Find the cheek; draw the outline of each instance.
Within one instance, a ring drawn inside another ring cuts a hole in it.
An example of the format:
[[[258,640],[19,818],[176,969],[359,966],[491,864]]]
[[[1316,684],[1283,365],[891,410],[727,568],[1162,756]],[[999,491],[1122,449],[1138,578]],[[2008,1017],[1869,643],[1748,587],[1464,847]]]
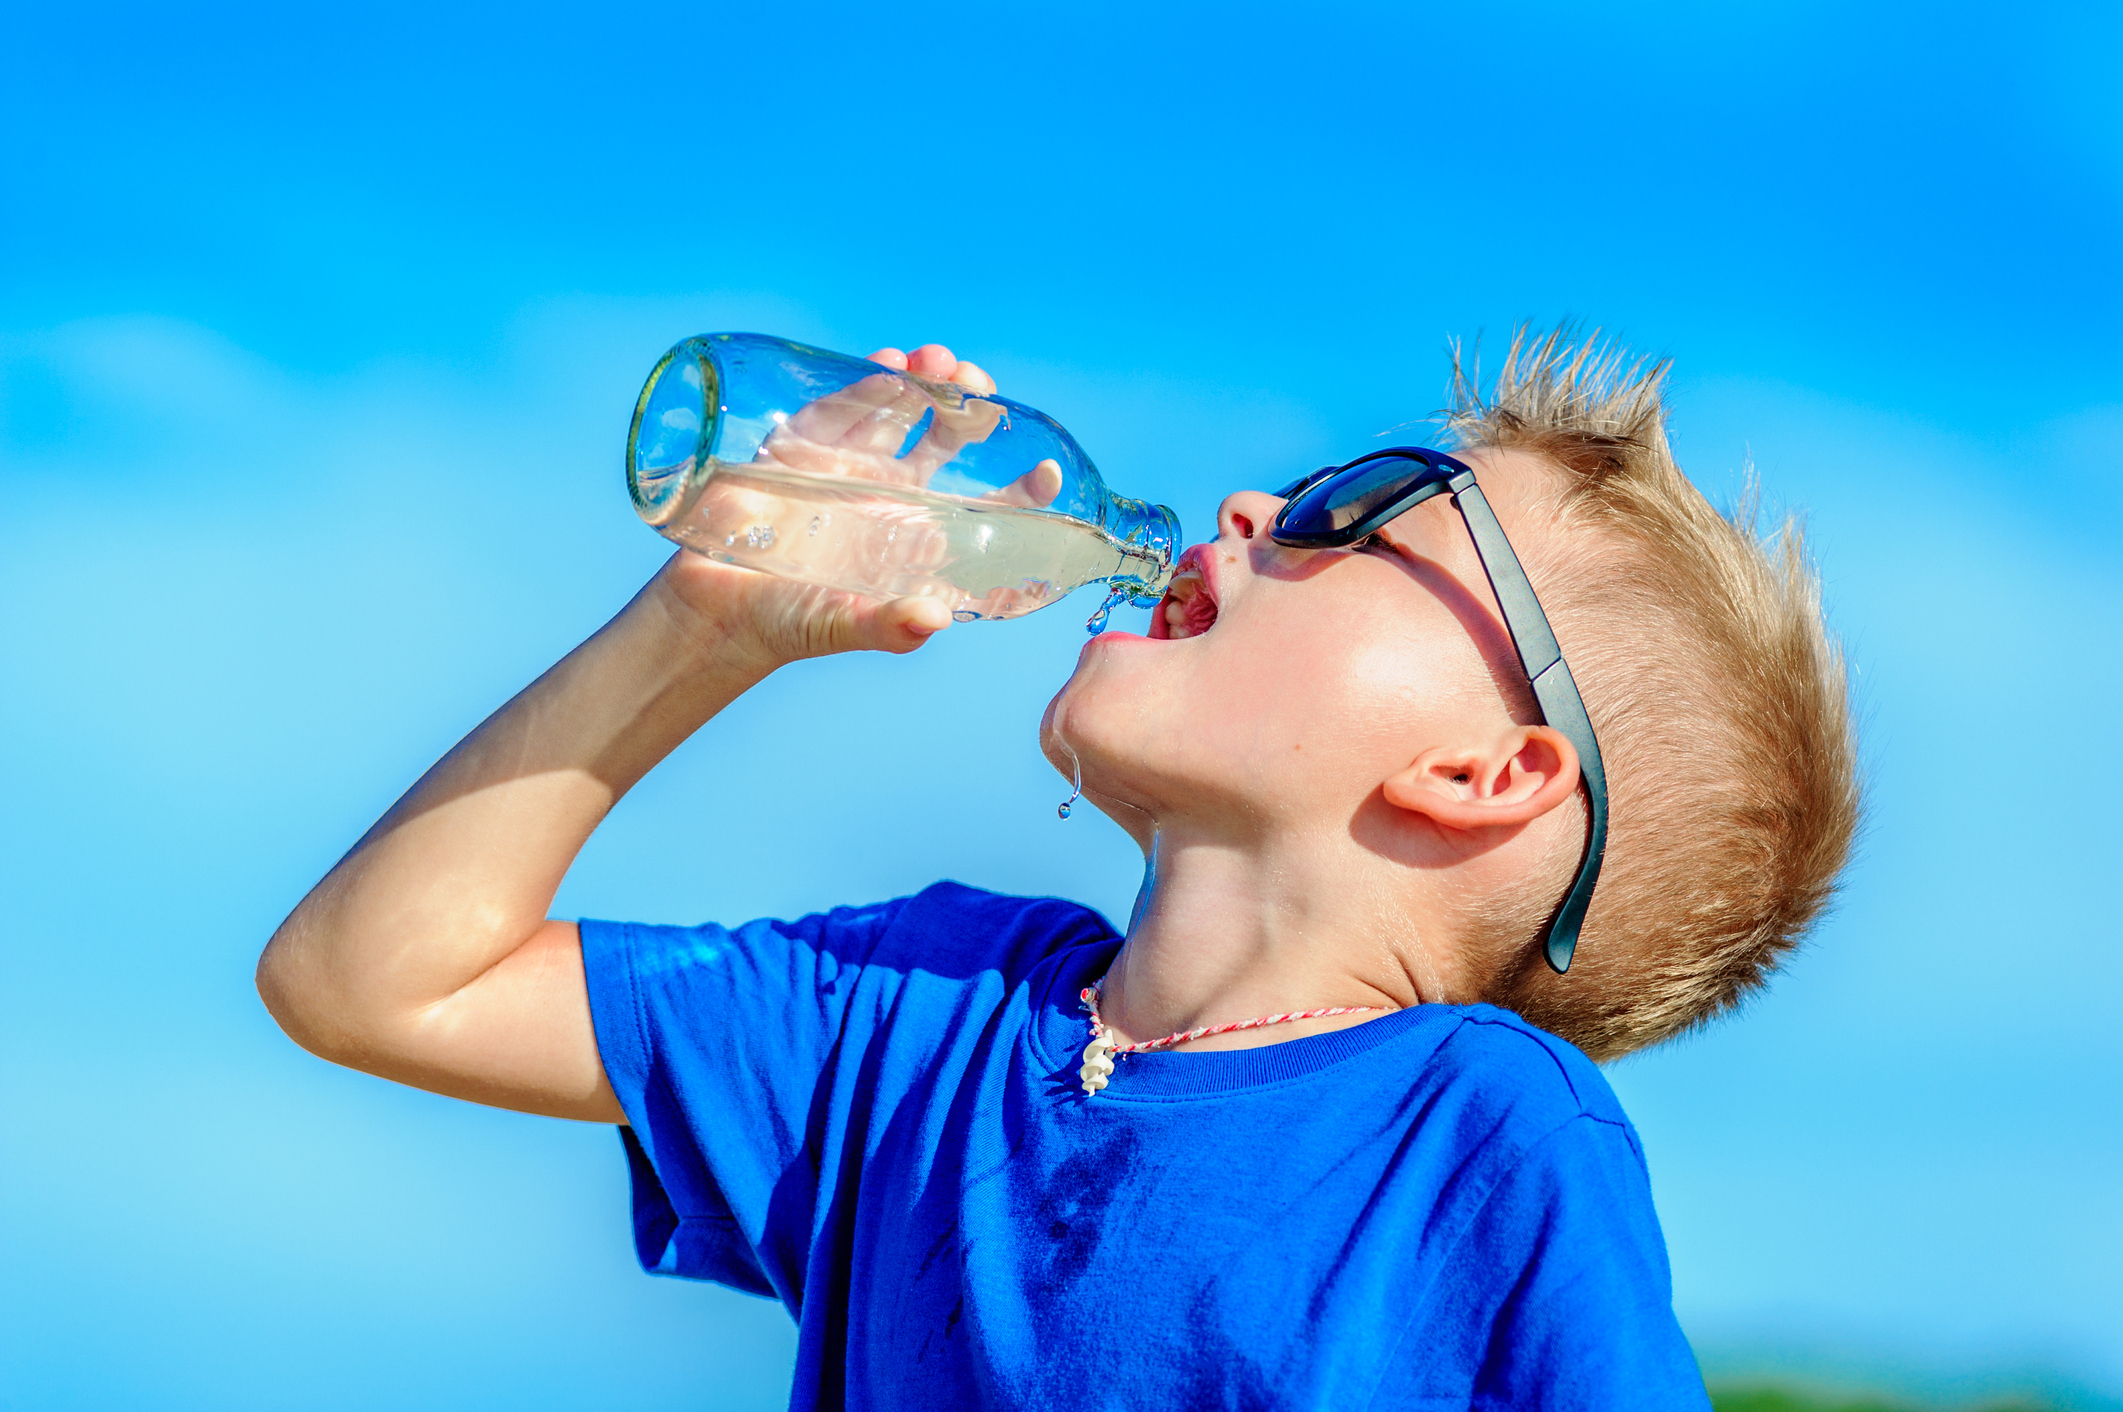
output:
[[[1305,643],[1294,648],[1255,690],[1259,706],[1255,719],[1263,745],[1308,758],[1314,766],[1324,763],[1356,765],[1373,757],[1381,740],[1397,736],[1406,692],[1402,684],[1409,666],[1405,650],[1377,647],[1360,640],[1337,637]]]
[[[1479,657],[1456,623],[1427,597],[1411,604],[1389,594],[1339,603],[1326,613],[1299,599],[1230,614],[1201,639],[1173,644],[1107,637],[1087,643],[1075,671],[1047,708],[1047,738],[1059,731],[1086,760],[1143,780],[1239,788],[1301,808],[1313,803],[1338,809],[1368,793],[1427,747],[1441,724],[1435,717],[1459,695],[1464,667],[1454,650],[1479,669]]]
[[[1267,792],[1292,800],[1371,787],[1357,778],[1372,768],[1382,734],[1390,739],[1397,711],[1381,710],[1397,692],[1380,690],[1383,676],[1389,683],[1407,667],[1404,650],[1376,646],[1377,626],[1364,611],[1339,621],[1296,611],[1302,604],[1292,603],[1292,612],[1250,614],[1241,623],[1219,623],[1205,640],[1200,667],[1186,684],[1186,751],[1201,758],[1204,769],[1246,770]],[[1240,629],[1219,641],[1227,626]]]
[[[1466,694],[1469,675],[1484,672],[1477,651],[1456,623],[1425,595],[1412,603],[1388,598],[1350,609],[1339,632],[1309,630],[1283,634],[1281,651],[1254,676],[1247,690],[1249,709],[1231,722],[1230,749],[1251,749],[1264,766],[1271,757],[1287,759],[1330,779],[1337,793],[1366,792],[1435,743]]]

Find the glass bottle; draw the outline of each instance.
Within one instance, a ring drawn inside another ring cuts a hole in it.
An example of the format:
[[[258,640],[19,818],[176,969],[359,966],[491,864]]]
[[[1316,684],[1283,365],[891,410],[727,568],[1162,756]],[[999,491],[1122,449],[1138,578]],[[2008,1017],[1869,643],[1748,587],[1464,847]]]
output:
[[[715,559],[882,599],[921,594],[943,598],[959,620],[1010,618],[1034,611],[1087,583],[1106,582],[1117,596],[1143,602],[1162,594],[1179,542],[1178,520],[1169,508],[1113,495],[1072,437],[1049,416],[1007,399],[765,335],[723,332],[686,339],[656,364],[638,401],[627,446],[627,482],[638,514],[667,538]]]

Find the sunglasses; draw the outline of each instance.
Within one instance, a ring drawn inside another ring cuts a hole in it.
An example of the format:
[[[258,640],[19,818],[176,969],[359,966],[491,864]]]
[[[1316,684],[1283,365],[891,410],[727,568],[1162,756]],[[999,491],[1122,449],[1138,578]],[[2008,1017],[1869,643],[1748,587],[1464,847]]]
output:
[[[1471,537],[1544,720],[1575,746],[1589,802],[1590,822],[1588,840],[1577,875],[1549,923],[1545,943],[1546,961],[1557,974],[1567,972],[1599,873],[1607,835],[1607,791],[1601,755],[1586,709],[1534,590],[1470,467],[1449,455],[1423,448],[1392,448],[1318,470],[1277,493],[1285,503],[1273,523],[1269,537],[1277,544],[1304,549],[1344,548],[1361,541],[1409,509],[1440,494],[1450,494]]]

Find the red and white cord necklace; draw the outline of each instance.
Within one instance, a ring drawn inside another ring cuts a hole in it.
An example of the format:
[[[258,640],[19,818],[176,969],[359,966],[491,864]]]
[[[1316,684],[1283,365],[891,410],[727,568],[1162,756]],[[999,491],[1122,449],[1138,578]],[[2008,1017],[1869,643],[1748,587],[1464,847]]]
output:
[[[1114,1055],[1153,1052],[1209,1036],[1304,1020],[1385,1010],[1378,1006],[1340,1006],[1269,1015],[1243,1021],[1201,1027],[1135,1043],[1116,1045],[1100,1015],[1098,1005],[1103,980],[1083,989],[1079,995],[1085,1010],[1090,1014],[1091,1043],[1084,1049],[1080,1077],[1087,1098],[1107,1086],[1114,1069]]]

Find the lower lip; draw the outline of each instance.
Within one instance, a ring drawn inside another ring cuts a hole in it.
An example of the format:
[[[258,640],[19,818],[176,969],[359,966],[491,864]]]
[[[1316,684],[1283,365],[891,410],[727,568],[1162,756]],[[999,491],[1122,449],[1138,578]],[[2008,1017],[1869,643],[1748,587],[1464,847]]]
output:
[[[1111,630],[1086,639],[1083,651],[1087,652],[1095,647],[1117,646],[1122,643],[1147,643],[1152,639],[1140,634],[1116,630]]]

